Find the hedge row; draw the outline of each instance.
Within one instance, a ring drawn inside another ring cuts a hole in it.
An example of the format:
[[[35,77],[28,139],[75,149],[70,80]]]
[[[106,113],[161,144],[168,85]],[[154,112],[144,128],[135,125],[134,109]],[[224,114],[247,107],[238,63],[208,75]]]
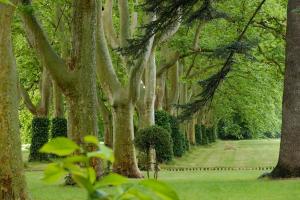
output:
[[[213,127],[209,127],[209,128],[204,126],[204,125],[197,124],[195,127],[195,136],[197,145],[208,145],[208,144],[216,142],[217,137],[216,133],[216,129]]]
[[[173,116],[171,116],[168,112],[160,110],[162,111],[156,111],[155,114],[155,124],[167,130],[171,134],[173,146],[173,152],[174,156],[178,157],[182,157],[185,152],[189,150],[189,143],[187,139],[180,129],[178,120]]]
[[[32,121],[32,136],[30,149],[29,156],[29,162],[40,161],[48,161],[48,155],[43,153],[40,153],[39,150],[44,144],[48,142],[49,138],[50,126],[50,119],[46,118],[35,117]],[[67,137],[67,120],[62,118],[54,118],[52,121],[51,134],[51,138],[60,137]]]

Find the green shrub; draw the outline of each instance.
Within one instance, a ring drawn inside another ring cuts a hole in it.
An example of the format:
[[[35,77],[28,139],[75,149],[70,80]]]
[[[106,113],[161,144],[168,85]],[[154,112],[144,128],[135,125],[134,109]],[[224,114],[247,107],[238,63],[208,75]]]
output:
[[[206,127],[203,125],[201,125],[201,134],[202,138],[201,143],[202,145],[206,145],[209,144],[209,140]]]
[[[148,167],[148,162],[149,162],[147,153],[143,151],[138,151],[137,156],[138,163],[138,167],[140,170],[147,171]]]
[[[280,133],[276,132],[267,131],[263,133],[263,136],[266,138],[272,138],[270,139],[276,138],[280,138]]]
[[[185,143],[184,141],[185,147],[185,151],[189,151],[190,149],[190,143],[186,135],[184,135],[184,139]]]
[[[241,134],[244,140],[245,139],[252,139],[253,137],[253,136],[250,130],[248,129],[250,128],[245,127],[241,127]]]
[[[215,141],[214,132],[214,128],[212,127],[207,128],[207,129],[206,133],[207,131],[208,141],[210,143],[214,143]]]
[[[185,149],[184,148],[185,142],[184,137],[180,130],[178,121],[175,116],[170,116],[169,119],[169,121],[171,129],[171,135],[173,142],[173,150],[174,156],[179,157],[181,157],[184,153]]]
[[[218,136],[219,138],[224,140],[225,139],[226,139],[225,127],[226,127],[225,121],[222,119],[221,118],[218,122],[217,127]]]
[[[275,132],[275,138],[280,139],[281,137],[281,133],[279,132]]]
[[[195,124],[195,135],[196,143],[197,145],[201,145],[202,139],[201,129],[201,125],[197,124],[196,126]]]
[[[232,124],[228,126],[225,129],[225,133],[226,139],[237,140],[243,139],[243,136],[242,135],[240,126],[236,124]]]
[[[215,127],[213,127],[213,142],[216,142],[217,140],[217,128]]]
[[[62,137],[67,137],[67,120],[64,118],[53,118],[52,120],[51,137],[51,138]]]
[[[161,110],[159,111],[155,111],[155,123],[156,125],[161,127],[165,129],[170,132],[171,132],[170,119],[170,115],[165,111]]]
[[[31,142],[29,158],[29,162],[36,161],[47,161],[48,159],[48,155],[43,153],[40,153],[39,150],[42,146],[48,142],[50,122],[48,118],[37,118],[37,117],[32,120],[32,138]]]
[[[156,152],[156,157],[158,162],[161,163],[171,161],[173,157],[173,144],[170,132],[163,128],[158,126],[151,126],[151,127],[143,129],[137,132],[135,139],[135,143],[137,147],[141,151],[148,153],[150,149],[150,148],[154,148]]]

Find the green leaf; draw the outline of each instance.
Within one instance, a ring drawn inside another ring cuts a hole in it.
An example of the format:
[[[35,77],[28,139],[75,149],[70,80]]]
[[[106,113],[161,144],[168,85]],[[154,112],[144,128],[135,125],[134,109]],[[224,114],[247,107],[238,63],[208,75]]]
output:
[[[130,199],[130,196],[136,197],[137,199],[142,200],[154,200],[153,196],[145,192],[145,190],[142,190],[138,188],[133,187],[135,188],[131,188],[124,194],[126,195],[121,195],[127,197],[127,195]]]
[[[94,184],[96,180],[96,172],[95,171],[92,167],[88,167],[90,168],[87,168],[88,172],[88,176],[91,183]]]
[[[85,168],[81,168],[78,164],[68,163],[64,163],[63,167],[69,171],[72,175],[76,175],[80,176],[87,177],[88,175]]]
[[[40,152],[45,153],[49,153],[54,154],[60,156],[65,156],[69,155],[73,153],[80,148],[76,143],[69,139],[62,137],[58,137],[45,144],[40,150]]]
[[[86,189],[90,195],[96,192],[95,191],[95,190],[92,184],[89,180],[90,179],[84,178],[86,177],[76,175],[72,175],[72,177],[77,184],[82,187]]]
[[[16,7],[13,3],[8,0],[0,0],[0,3],[13,6],[14,7]]]
[[[152,190],[152,192],[156,194],[162,200],[179,200],[179,198],[175,191],[170,187],[166,184],[162,182],[154,180],[148,179],[150,180],[144,180],[140,182],[139,181],[139,185],[141,185],[148,189]]]
[[[86,163],[89,159],[87,157],[83,156],[79,156],[75,155],[75,156],[68,157],[63,160],[64,163]]]
[[[128,183],[128,179],[120,175],[113,173],[110,174],[104,177],[98,182],[96,183],[95,188],[101,188],[109,186],[118,186],[123,184]]]
[[[96,190],[95,192],[89,195],[89,200],[111,200],[111,198],[109,198],[109,195],[103,191]]]
[[[57,182],[68,174],[58,163],[52,163],[48,165],[44,172],[44,174],[43,181],[44,181],[49,184],[52,184]]]
[[[100,150],[98,151],[88,153],[87,156],[90,158],[94,157],[95,158],[100,158],[104,160],[111,161],[109,162],[114,162],[114,158],[113,151],[109,148],[104,145],[100,145]]]
[[[84,138],[84,142],[94,144],[97,146],[99,146],[100,143],[97,137],[93,136],[85,136]]]

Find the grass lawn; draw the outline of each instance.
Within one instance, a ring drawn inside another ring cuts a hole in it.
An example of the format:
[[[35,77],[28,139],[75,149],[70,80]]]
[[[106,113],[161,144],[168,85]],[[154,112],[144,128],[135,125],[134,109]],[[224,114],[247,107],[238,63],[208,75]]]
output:
[[[256,167],[268,167],[275,166],[278,158],[280,140],[244,140],[242,141],[219,141],[216,143],[206,147],[201,146],[192,148],[190,152],[183,157],[174,160],[167,166],[186,167],[245,167],[249,168]]]
[[[182,200],[295,200],[300,199],[300,180],[282,180],[278,181],[262,180],[257,180],[257,177],[263,172],[259,171],[233,171],[217,172],[214,171],[210,172],[160,172],[160,180],[167,182],[177,191]],[[86,193],[82,189],[74,187],[66,187],[59,185],[50,186],[43,183],[40,179],[43,175],[39,172],[27,172],[27,178],[32,196],[36,200],[85,200]]]
[[[180,172],[172,172],[162,171],[159,175],[160,180],[169,183],[178,193],[182,200],[295,200],[300,199],[300,179],[271,181],[272,180],[256,180],[264,171],[202,171]],[[210,147],[194,147],[184,158],[176,159],[169,165],[181,167],[183,166],[192,167],[254,167],[275,166],[278,156],[279,140],[251,140],[247,141],[219,141]],[[85,191],[77,187],[67,187],[60,185],[46,185],[41,180],[43,172],[35,171],[30,172],[30,170],[39,170],[44,168],[46,164],[36,163],[29,163],[26,174],[30,191],[34,200],[85,200],[86,196]]]

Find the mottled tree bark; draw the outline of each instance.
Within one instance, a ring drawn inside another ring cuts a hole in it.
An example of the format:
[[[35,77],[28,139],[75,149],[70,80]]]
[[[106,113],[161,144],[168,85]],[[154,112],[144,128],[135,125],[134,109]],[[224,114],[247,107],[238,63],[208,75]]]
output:
[[[54,51],[41,27],[32,12],[21,12],[27,34],[30,42],[35,49],[42,62],[49,71],[52,77],[61,90],[65,94],[69,109],[68,118],[68,136],[81,145],[84,135],[98,135],[97,114],[96,78],[96,60],[95,56],[96,44],[95,36],[96,22],[96,0],[83,0],[79,1],[73,0],[72,41],[72,53],[69,65],[68,67],[64,60]],[[95,160],[92,164],[97,172],[98,176],[101,174],[99,166],[99,162]],[[29,4],[30,0],[22,0],[23,4]]]
[[[124,104],[122,102],[113,104],[113,128],[114,136],[113,143],[114,149],[115,161],[113,165],[113,169],[115,172],[131,178],[141,178],[142,175],[137,165],[136,154],[134,146],[134,133],[133,118],[134,106],[131,104]]]
[[[96,27],[96,0],[80,0],[82,1],[73,0],[73,9],[72,50],[71,54],[72,66],[77,74],[76,78],[78,82],[75,85],[74,91],[70,91],[70,94],[66,96],[69,108],[68,121],[68,130],[70,134],[69,136],[75,141],[80,144],[82,143],[83,136],[88,135],[98,135],[97,104],[96,81],[96,42],[95,35]],[[101,177],[100,160],[94,160],[92,164],[97,173],[98,177]]]
[[[188,139],[191,145],[196,145],[195,130],[196,120],[193,116],[193,119],[189,120],[187,123],[187,129]]]
[[[283,107],[282,132],[279,159],[278,163],[275,169],[272,171],[271,176],[275,178],[283,178],[300,177],[300,105],[300,56],[300,17],[299,13],[293,11],[300,7],[300,1],[296,0],[288,0],[288,19],[287,32],[286,63],[284,87],[283,103]]]
[[[12,49],[11,34],[11,24],[14,10],[12,6],[7,6],[0,3],[0,23],[1,27],[0,32],[0,102],[0,178],[0,199],[7,200],[24,200],[29,199],[27,192],[26,184],[23,169],[19,128],[18,111],[18,84],[15,60]]]
[[[58,86],[54,80],[53,83],[53,93],[54,109],[54,117],[57,118],[64,118],[64,100],[63,95],[60,88]]]

